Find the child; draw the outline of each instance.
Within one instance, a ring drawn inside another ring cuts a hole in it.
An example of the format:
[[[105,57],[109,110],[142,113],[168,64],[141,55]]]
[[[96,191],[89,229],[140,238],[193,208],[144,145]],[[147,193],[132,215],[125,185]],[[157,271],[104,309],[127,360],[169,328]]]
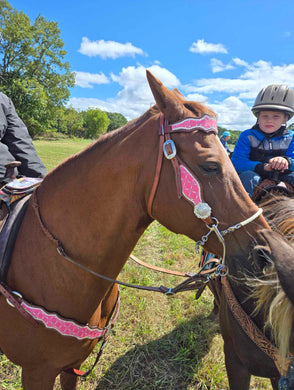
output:
[[[240,135],[235,147],[232,157],[232,162],[239,175],[244,187],[251,197],[254,189],[261,179],[267,178],[271,179],[277,170],[279,174],[279,180],[286,182],[294,186],[294,132],[286,129],[286,123],[294,114],[294,90],[285,85],[269,85],[260,91],[252,108],[252,112],[257,118],[257,122],[251,129],[243,131]]]
[[[230,132],[228,131],[224,131],[221,136],[220,139],[221,142],[227,152],[228,152],[229,156],[232,152],[229,147],[227,141],[228,143],[228,141],[230,137]]]

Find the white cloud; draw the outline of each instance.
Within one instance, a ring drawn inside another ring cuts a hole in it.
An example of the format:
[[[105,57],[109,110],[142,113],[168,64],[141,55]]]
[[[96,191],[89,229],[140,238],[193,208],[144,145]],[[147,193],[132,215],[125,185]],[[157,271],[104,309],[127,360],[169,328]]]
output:
[[[136,112],[140,111],[142,106],[146,109],[150,107],[150,104],[154,104],[154,99],[146,78],[146,68],[140,65],[136,67],[132,66],[125,68],[117,75],[111,74],[112,80],[116,82],[124,88],[118,93],[118,99],[122,102],[127,102],[128,105],[133,107]],[[170,72],[168,70],[157,65],[153,65],[148,68],[167,88],[179,87],[180,83],[179,80]]]
[[[261,60],[251,65],[248,64],[244,61],[235,59],[234,63],[238,62],[240,65],[245,66],[245,72],[235,79],[221,78],[212,78],[200,79],[193,83],[185,86],[186,91],[191,93],[210,94],[219,92],[236,95],[238,98],[247,99],[254,99],[259,91],[265,86],[271,84],[286,84],[294,88],[294,64],[273,66],[270,62],[266,62]]]
[[[134,46],[129,42],[123,44],[118,42],[101,40],[93,41],[89,40],[87,37],[83,37],[79,51],[82,54],[86,55],[90,57],[95,57],[97,56],[103,59],[111,58],[114,59],[121,57],[127,56],[144,55],[143,50],[139,48]]]
[[[240,100],[238,97],[231,96],[218,103],[210,104],[208,102],[208,106],[214,110],[218,115],[218,125],[232,130],[244,130],[251,127],[255,122],[255,118],[252,113],[248,105]]]
[[[102,73],[93,73],[85,72],[75,71],[75,85],[84,88],[93,88],[93,84],[99,84],[97,85],[104,84],[108,84],[109,82],[107,76]]]
[[[84,110],[90,107],[97,107],[105,111],[122,113],[127,119],[132,119],[137,117],[147,110],[151,104],[154,104],[154,98],[152,94],[146,78],[146,68],[140,65],[136,67],[132,66],[125,68],[123,68],[119,74],[111,74],[112,81],[118,83],[122,88],[116,98],[104,101],[97,99],[75,98],[71,98],[68,105],[80,110]],[[148,69],[169,89],[180,86],[180,82],[174,74],[156,64],[149,67]]]
[[[234,64],[238,66],[249,67],[249,64],[245,61],[239,58],[233,58],[233,60]]]
[[[217,53],[228,53],[226,48],[225,48],[223,44],[217,43],[219,44],[209,43],[205,42],[204,39],[200,39],[196,41],[198,42],[193,42],[189,50],[194,53],[204,54]]]
[[[212,72],[215,73],[216,73],[232,69],[234,68],[234,66],[230,64],[225,64],[220,60],[214,58],[209,62],[211,62]]]
[[[185,96],[185,97],[187,100],[194,101],[201,103],[206,103],[208,102],[208,98],[205,96],[200,94],[194,93],[192,93]]]

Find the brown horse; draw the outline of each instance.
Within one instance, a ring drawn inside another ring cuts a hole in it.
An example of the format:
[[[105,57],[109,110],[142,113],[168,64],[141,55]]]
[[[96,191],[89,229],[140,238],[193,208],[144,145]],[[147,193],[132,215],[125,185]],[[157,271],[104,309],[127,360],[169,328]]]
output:
[[[283,364],[286,357],[294,353],[293,323],[294,319],[294,286],[293,282],[294,268],[294,251],[292,246],[294,241],[294,199],[287,196],[275,195],[270,193],[259,202],[267,221],[275,232],[263,231],[264,241],[262,245],[256,245],[247,259],[236,258],[228,260],[227,264],[229,269],[229,283],[239,304],[235,308],[230,304],[231,296],[225,290],[224,285],[217,279],[211,282],[211,288],[219,305],[219,316],[221,331],[223,337],[226,368],[231,390],[249,390],[251,375],[270,378],[274,390],[278,390],[278,383],[281,376],[287,376],[288,364]],[[266,336],[259,337],[257,328]],[[248,317],[253,320],[253,327],[249,324]],[[294,383],[289,387],[282,388],[293,390]],[[245,321],[242,315],[243,309],[245,313]]]
[[[203,105],[185,100],[178,91],[169,91],[148,71],[147,77],[157,105],[138,118],[117,131],[100,137],[98,141],[80,153],[70,158],[48,174],[30,201],[16,241],[6,284],[22,295],[27,302],[81,324],[104,327],[110,319],[117,299],[118,289],[111,279],[116,278],[144,230],[155,218],[173,232],[184,234],[196,241],[211,231],[205,248],[222,257],[226,246],[226,262],[246,261],[249,250],[261,236],[260,229],[270,229],[263,216],[244,190],[239,179],[216,134],[214,113]],[[78,368],[94,348],[97,339],[80,339],[70,336],[65,336],[41,323],[35,326],[25,318],[1,296],[0,301],[0,347],[11,361],[22,367],[22,382],[25,390],[48,390],[53,388],[56,376],[61,373],[62,390],[75,389],[77,378],[64,371],[69,368]],[[179,170],[173,169],[183,162],[186,174],[197,178],[199,207],[182,195]],[[223,241],[218,229],[225,229],[245,220],[248,225],[232,231]],[[105,275],[109,280],[98,277],[93,272]],[[85,269],[69,262],[69,257]],[[170,132],[163,136],[165,125]],[[167,158],[161,158],[163,147]],[[208,205],[212,208],[211,217]],[[167,143],[162,144],[163,137]]]

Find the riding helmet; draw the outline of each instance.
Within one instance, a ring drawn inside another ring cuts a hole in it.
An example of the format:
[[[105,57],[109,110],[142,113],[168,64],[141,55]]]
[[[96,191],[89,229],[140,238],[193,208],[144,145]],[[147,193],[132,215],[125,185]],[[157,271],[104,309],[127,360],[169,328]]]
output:
[[[256,117],[260,111],[272,110],[282,111],[289,115],[289,120],[294,114],[294,90],[286,85],[270,85],[262,89],[257,96],[254,104],[252,108],[252,112]]]

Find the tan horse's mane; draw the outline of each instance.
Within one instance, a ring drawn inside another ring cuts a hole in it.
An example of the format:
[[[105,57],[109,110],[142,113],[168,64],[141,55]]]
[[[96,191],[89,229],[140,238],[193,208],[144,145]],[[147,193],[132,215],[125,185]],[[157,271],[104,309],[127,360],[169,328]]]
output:
[[[257,304],[253,314],[259,312],[263,313],[265,324],[265,328],[270,329],[281,356],[286,357],[289,352],[290,341],[293,328],[294,308],[281,286],[274,264],[269,258],[269,265],[263,269],[263,277],[258,279],[250,279],[248,283],[253,292],[251,296],[256,300]],[[294,200],[285,196],[276,197],[272,196],[264,200],[260,205],[264,211],[264,215],[273,230],[278,232],[285,237],[294,246]]]

